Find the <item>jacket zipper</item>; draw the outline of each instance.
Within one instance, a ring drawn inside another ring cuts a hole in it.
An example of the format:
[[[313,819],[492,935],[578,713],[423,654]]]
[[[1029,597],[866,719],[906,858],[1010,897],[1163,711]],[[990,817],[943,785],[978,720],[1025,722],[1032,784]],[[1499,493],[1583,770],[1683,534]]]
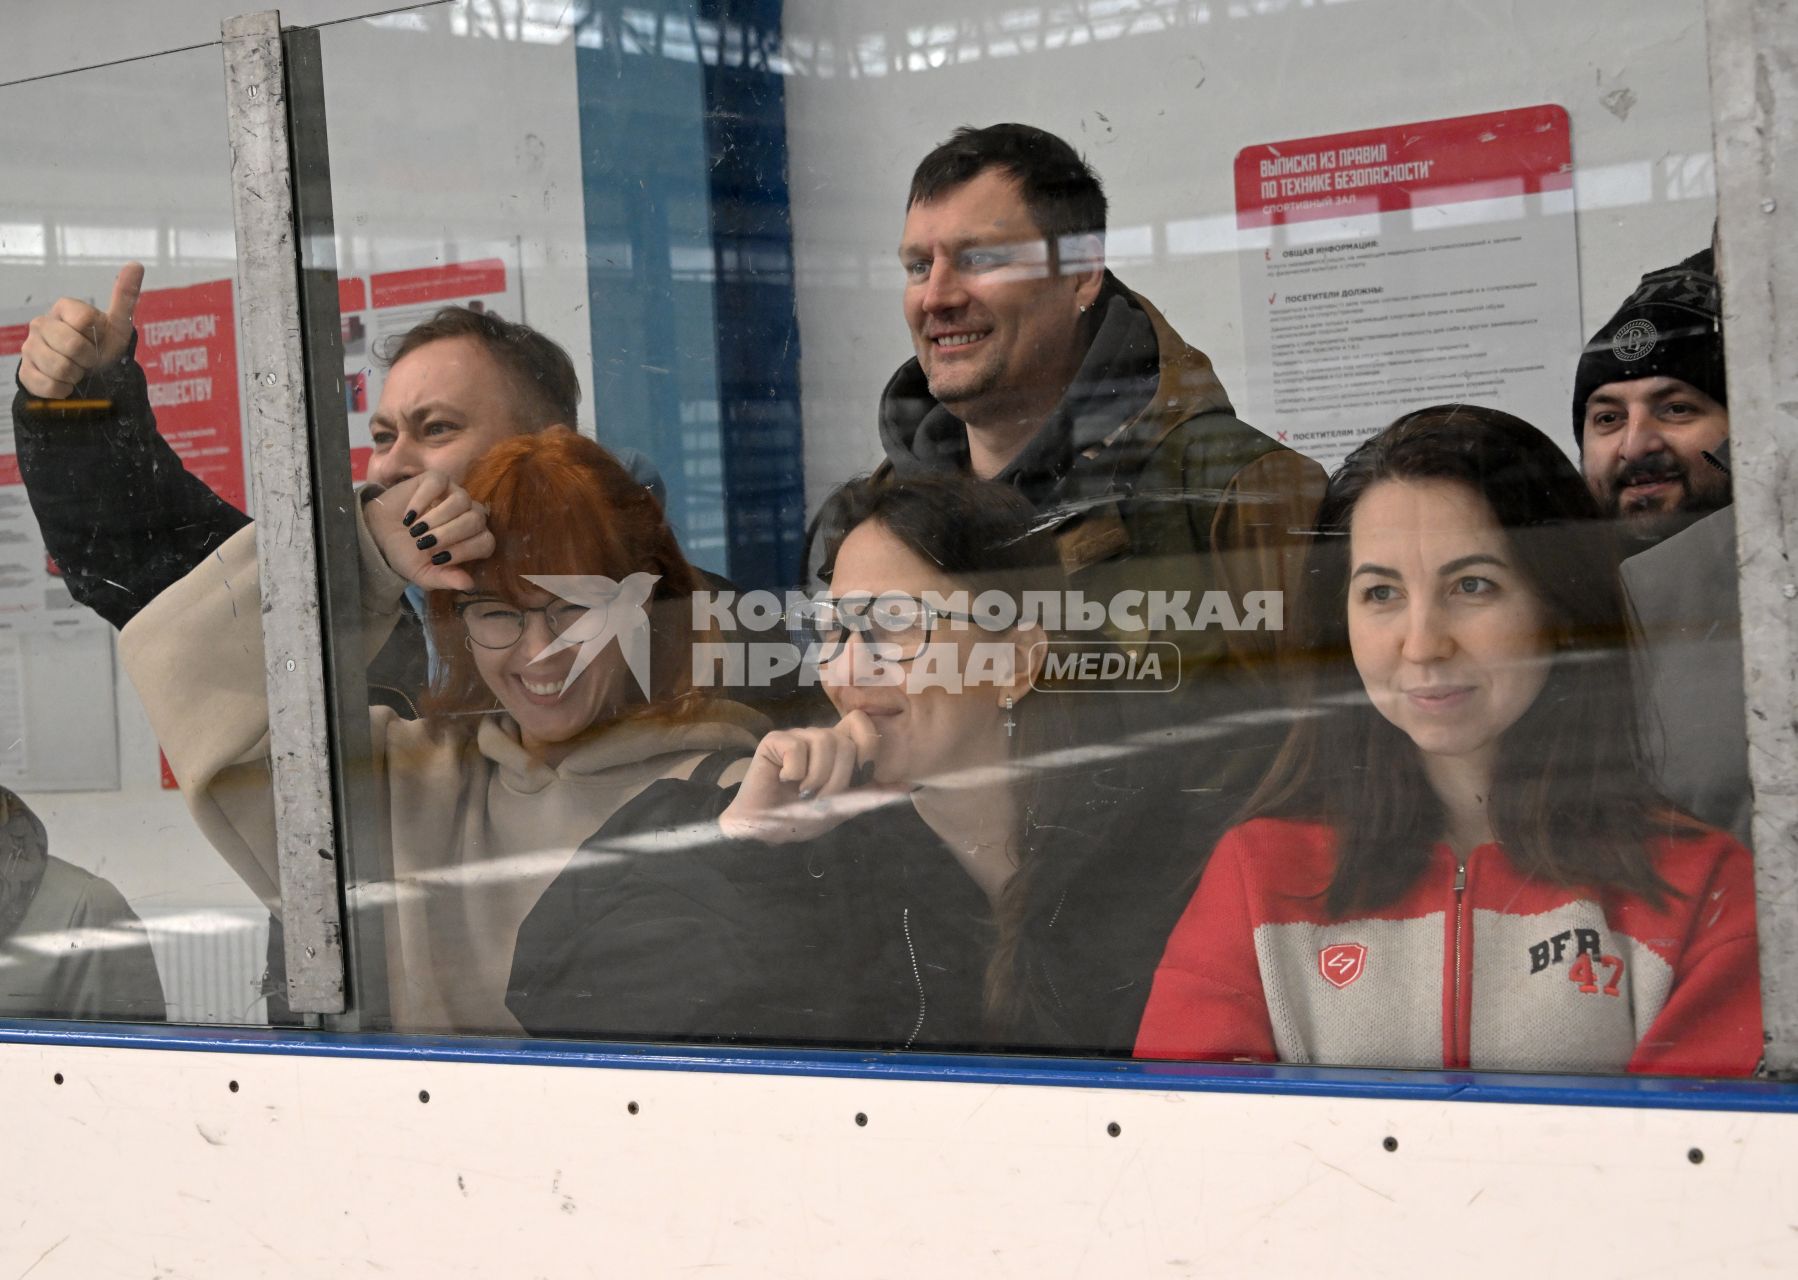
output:
[[[902,926],[914,979],[918,992],[918,1016],[911,1033],[902,1047],[909,1049],[922,1031],[927,1011],[927,996],[922,979],[909,924],[909,907],[902,909]]]
[[[1462,1007],[1461,986],[1463,962],[1463,927],[1467,864],[1466,859],[1457,857],[1453,886],[1454,900],[1454,936],[1450,994],[1451,1022],[1451,1051],[1447,1065],[1451,1067],[1465,1067],[1468,1063],[1461,1061],[1462,1023],[1469,1013]]]

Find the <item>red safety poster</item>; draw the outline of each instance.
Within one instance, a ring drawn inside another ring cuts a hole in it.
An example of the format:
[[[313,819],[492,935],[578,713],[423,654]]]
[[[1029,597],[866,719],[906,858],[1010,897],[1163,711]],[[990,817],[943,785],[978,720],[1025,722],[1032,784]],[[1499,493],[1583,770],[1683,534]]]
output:
[[[244,445],[237,363],[232,281],[222,280],[180,288],[146,290],[141,296],[134,318],[138,334],[136,358],[146,377],[149,398],[159,431],[191,472],[228,503],[247,511]]]
[[[246,508],[245,456],[238,379],[232,281],[221,280],[186,287],[146,290],[141,296],[133,319],[138,335],[136,360],[145,373],[149,400],[160,432],[192,472],[229,503]],[[46,557],[40,534],[21,487],[9,419],[0,433],[0,544],[9,549],[0,556],[0,616],[16,617],[71,608],[73,604],[61,582],[58,567]],[[30,315],[0,317],[0,377],[12,387]]]
[[[138,335],[136,359],[145,374],[149,399],[160,433],[182,459],[186,468],[228,503],[248,511],[243,422],[241,415],[232,280],[221,280],[180,288],[147,290],[142,294],[134,317]],[[160,761],[163,788],[172,789],[177,785],[164,757]]]
[[[1245,417],[1331,467],[1359,442],[1404,411],[1451,400],[1490,404],[1524,417],[1572,445],[1567,406],[1581,336],[1568,113],[1560,106],[1544,105],[1472,116],[1390,126],[1249,146],[1235,158],[1235,189],[1249,381]]]

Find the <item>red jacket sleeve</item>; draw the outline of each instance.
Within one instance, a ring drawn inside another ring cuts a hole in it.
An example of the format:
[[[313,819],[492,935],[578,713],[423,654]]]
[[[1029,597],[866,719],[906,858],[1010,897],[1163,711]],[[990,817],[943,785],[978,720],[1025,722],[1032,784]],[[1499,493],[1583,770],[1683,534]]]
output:
[[[1752,1073],[1763,1056],[1764,1045],[1761,1009],[1752,857],[1745,848],[1720,833],[1712,837],[1722,848],[1693,908],[1693,925],[1667,1003],[1639,1042],[1627,1068],[1632,1073],[1707,1076],[1740,1076]]]
[[[1211,1060],[1278,1061],[1256,954],[1246,865],[1251,845],[1239,828],[1227,833],[1218,844],[1198,888],[1172,933],[1155,975],[1134,1049],[1136,1057]]]

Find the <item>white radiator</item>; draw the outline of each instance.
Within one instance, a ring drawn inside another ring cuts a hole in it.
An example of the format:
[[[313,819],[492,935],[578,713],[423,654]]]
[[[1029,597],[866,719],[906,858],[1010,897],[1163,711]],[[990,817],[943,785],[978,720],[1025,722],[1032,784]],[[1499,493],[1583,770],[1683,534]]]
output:
[[[211,908],[161,913],[138,907],[152,944],[171,1023],[266,1024],[266,1002],[260,989],[266,961],[269,916],[260,908]]]

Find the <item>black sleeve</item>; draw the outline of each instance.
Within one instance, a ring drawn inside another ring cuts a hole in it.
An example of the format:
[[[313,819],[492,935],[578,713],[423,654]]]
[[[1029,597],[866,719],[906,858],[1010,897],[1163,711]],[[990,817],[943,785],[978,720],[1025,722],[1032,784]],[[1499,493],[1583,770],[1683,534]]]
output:
[[[249,521],[190,473],[157,431],[144,373],[135,360],[136,334],[118,364],[97,372],[76,387],[70,400],[103,402],[103,407],[51,407],[18,387],[13,406],[17,456],[22,479],[50,555],[55,559],[74,598],[120,629],[150,601]]]
[[[804,978],[808,895],[792,881],[790,849],[724,839],[713,825],[735,792],[691,781],[663,780],[651,785],[582,846],[569,866],[547,890],[519,930],[507,1004],[530,1035],[633,1039],[786,1041],[807,1038],[811,1009],[797,991]]]

